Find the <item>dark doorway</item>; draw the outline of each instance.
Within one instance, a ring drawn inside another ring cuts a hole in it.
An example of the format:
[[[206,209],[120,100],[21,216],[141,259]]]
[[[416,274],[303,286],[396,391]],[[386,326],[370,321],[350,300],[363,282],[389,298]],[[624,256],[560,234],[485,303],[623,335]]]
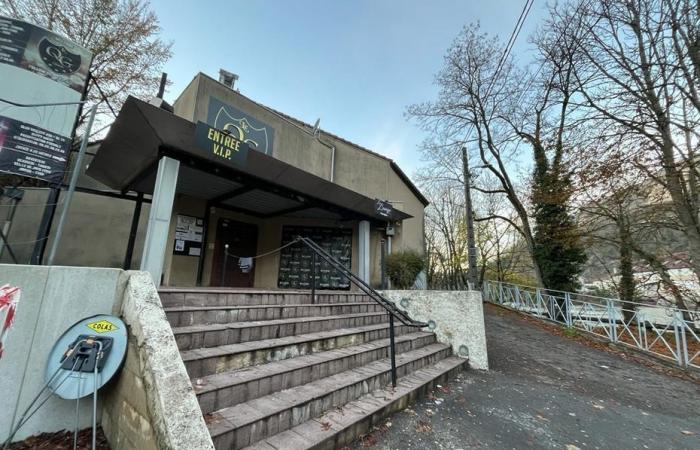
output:
[[[228,219],[220,218],[217,224],[216,238],[211,282],[211,286],[244,287],[253,287],[254,283],[255,261],[253,261],[253,267],[245,273],[239,266],[238,256],[242,257],[255,256],[257,249],[257,226]],[[228,250],[229,256],[224,269],[223,259],[225,243],[229,245]]]

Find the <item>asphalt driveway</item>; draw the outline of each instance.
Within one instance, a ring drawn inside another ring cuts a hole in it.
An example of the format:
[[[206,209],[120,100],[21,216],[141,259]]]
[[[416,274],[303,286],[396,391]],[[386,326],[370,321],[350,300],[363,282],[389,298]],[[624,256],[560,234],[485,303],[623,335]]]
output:
[[[490,372],[469,371],[412,407],[391,417],[384,426],[354,444],[352,449],[465,449],[478,448],[511,449],[531,448],[588,449],[700,449],[700,384],[677,378],[610,353],[552,333],[512,312],[488,305],[485,315],[490,367]]]

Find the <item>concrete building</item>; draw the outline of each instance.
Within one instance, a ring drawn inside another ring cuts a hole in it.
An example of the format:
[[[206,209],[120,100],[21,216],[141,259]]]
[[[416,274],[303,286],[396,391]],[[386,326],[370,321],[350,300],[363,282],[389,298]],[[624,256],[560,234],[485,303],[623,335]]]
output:
[[[312,264],[311,255],[296,245],[254,260],[240,258],[269,253],[301,234],[312,238],[372,286],[382,285],[381,254],[403,249],[424,250],[424,209],[428,202],[393,160],[253,101],[233,89],[233,79],[223,71],[219,81],[199,72],[175,101],[171,113],[156,102],[147,103],[132,97],[126,102],[105,140],[91,151],[88,167],[69,213],[68,224],[55,263],[68,265],[135,268],[150,269],[164,286],[221,286],[267,288],[308,288]],[[41,208],[26,209],[20,202],[9,237],[10,243],[30,242]],[[346,289],[351,285],[323,261],[315,261],[317,289]],[[149,202],[164,181],[173,188],[171,205],[166,199],[159,211],[150,211]],[[24,204],[42,205],[43,189],[25,192]],[[158,164],[170,160],[170,179],[159,177]],[[22,263],[32,248],[18,245],[15,252]],[[151,250],[150,260],[142,261],[144,247]],[[1,261],[10,262],[5,252]]]

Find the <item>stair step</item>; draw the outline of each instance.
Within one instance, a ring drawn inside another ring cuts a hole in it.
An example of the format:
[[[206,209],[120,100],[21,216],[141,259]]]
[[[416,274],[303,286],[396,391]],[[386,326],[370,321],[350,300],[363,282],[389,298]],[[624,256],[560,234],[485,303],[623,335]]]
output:
[[[206,324],[172,328],[179,350],[187,350],[211,347],[298,335],[344,328],[365,326],[388,322],[388,314],[384,312],[374,312],[333,316],[306,317],[260,321],[236,322],[225,324]]]
[[[296,426],[254,443],[244,450],[331,450],[343,447],[349,444],[359,436],[368,432],[372,426],[378,425],[383,418],[404,408],[418,397],[424,395],[434,388],[436,384],[445,384],[448,379],[453,377],[466,366],[467,360],[452,356],[399,379],[395,390],[387,388],[372,392],[344,405],[341,410],[332,410]],[[217,449],[229,448],[217,445]],[[261,434],[256,430],[255,435]]]
[[[388,337],[389,327],[388,323],[320,332],[299,335],[205,348],[181,351],[181,355],[188,373],[191,379],[242,368],[286,359],[313,353],[356,345]],[[417,331],[416,328],[403,325],[395,325],[394,329],[396,336]]]
[[[203,413],[205,414],[272,393],[304,384],[385,358],[389,356],[389,339],[382,339],[360,345],[307,355],[224,373],[212,375],[193,380],[193,385]],[[396,337],[396,348],[397,354],[435,344],[437,339],[433,333],[425,332],[416,332]]]
[[[346,291],[342,292],[334,291],[317,291],[315,301],[312,301],[310,291],[279,291],[220,289],[211,288],[205,289],[193,289],[161,288],[158,293],[164,307],[189,306],[239,306],[262,305],[290,305],[297,304],[330,303],[375,302],[362,292]]]
[[[241,321],[270,320],[288,318],[319,316],[327,316],[385,311],[378,303],[358,302],[350,303],[326,303],[287,305],[262,305],[240,306],[203,306],[171,307],[165,308],[167,318],[172,327],[176,327],[210,323],[227,323]]]
[[[389,359],[385,358],[354,369],[349,370],[303,385],[271,394],[216,411],[208,416],[209,429],[217,449],[238,449],[298,425],[334,408],[339,407],[366,394],[383,388],[390,383],[391,368]],[[397,355],[396,362],[398,375],[403,376],[427,366],[434,364],[450,356],[450,347],[440,344],[434,344]]]

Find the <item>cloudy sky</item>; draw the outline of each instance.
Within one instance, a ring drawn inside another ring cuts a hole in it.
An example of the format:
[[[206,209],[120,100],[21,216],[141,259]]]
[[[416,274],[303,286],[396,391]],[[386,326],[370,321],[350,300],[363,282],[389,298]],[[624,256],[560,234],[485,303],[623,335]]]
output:
[[[321,128],[395,159],[409,175],[421,166],[419,146],[426,135],[403,117],[407,105],[435,98],[434,76],[441,66],[444,53],[465,23],[479,21],[483,30],[507,40],[523,7],[525,0],[333,0],[266,0],[229,1],[223,0],[152,0],[152,5],[161,22],[164,38],[173,42],[174,55],[165,69],[173,83],[165,98],[171,102],[199,70],[217,78],[220,67],[240,75],[237,85],[243,95],[310,123],[321,117]],[[536,0],[513,52],[524,63],[532,57],[526,39],[543,16],[546,1]]]

